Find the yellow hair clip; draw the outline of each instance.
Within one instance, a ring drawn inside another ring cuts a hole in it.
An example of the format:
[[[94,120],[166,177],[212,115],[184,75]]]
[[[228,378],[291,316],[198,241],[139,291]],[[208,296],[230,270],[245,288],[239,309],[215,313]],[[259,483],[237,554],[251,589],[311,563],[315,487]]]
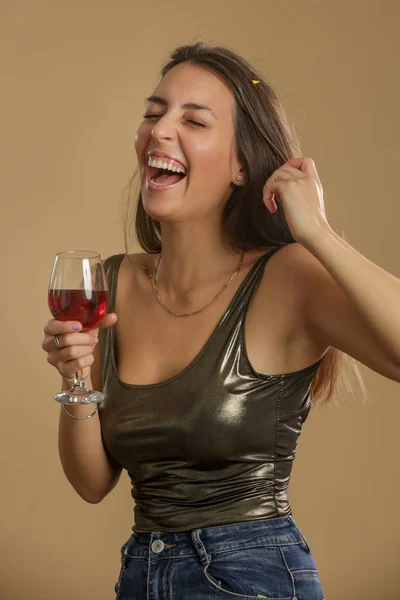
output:
[[[261,80],[252,80],[252,83],[255,85],[261,82],[259,81]],[[243,91],[241,87],[238,88],[240,93],[243,93]]]

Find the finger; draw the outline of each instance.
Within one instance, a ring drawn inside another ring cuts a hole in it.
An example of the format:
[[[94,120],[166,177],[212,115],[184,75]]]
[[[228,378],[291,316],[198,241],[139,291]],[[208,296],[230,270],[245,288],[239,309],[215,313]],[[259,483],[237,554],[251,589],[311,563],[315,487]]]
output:
[[[299,169],[286,163],[284,163],[286,164],[279,168],[277,172],[279,177],[279,173],[284,173],[289,175],[288,179],[289,178],[293,179],[294,178],[303,178],[309,176],[304,172],[303,172]],[[288,177],[282,177],[285,179]]]
[[[68,346],[58,351],[56,356],[58,364],[65,363],[72,360],[76,360],[83,357],[88,356],[93,354],[93,349],[94,349],[92,345],[88,346]]]
[[[277,208],[274,199],[274,195],[276,195],[279,191],[281,189],[282,181],[274,181],[273,179],[275,175],[273,174],[267,181],[263,188],[263,201],[267,207],[271,212],[275,212]]]
[[[60,335],[58,337],[62,348],[61,348],[56,344],[54,336],[46,336],[46,337],[42,345],[43,349],[47,351],[57,350],[61,350],[63,347],[70,346],[84,346],[82,345],[94,347],[98,342],[98,338],[93,331],[89,333],[79,333]]]
[[[95,346],[98,342],[98,336],[94,335],[93,331],[86,333],[76,333],[59,336],[59,339],[63,347],[64,346],[76,346],[74,345],[83,346]]]
[[[96,329],[109,327],[113,325],[114,325],[118,318],[116,313],[109,313],[105,315],[104,315],[96,325]]]
[[[45,336],[42,344],[42,348],[47,351],[51,350],[56,346],[54,340],[54,335],[58,334],[62,345],[67,345],[63,340],[63,335],[74,332],[74,324],[81,328],[81,324],[76,321],[61,321],[54,319],[50,319],[44,327]],[[116,313],[110,313],[103,316],[95,328],[93,328],[88,334],[98,337],[98,327],[108,327],[112,325],[117,321],[117,317]],[[51,346],[49,346],[49,341],[51,342]]]
[[[53,336],[57,334],[64,334],[76,331],[82,330],[82,325],[77,321],[63,321],[52,319],[45,324],[44,328],[44,332],[46,335]]]
[[[47,361],[54,366],[55,366],[61,371],[61,370],[65,364],[76,361],[88,356],[93,355],[93,346],[69,346],[59,350],[53,350],[48,353]],[[71,364],[67,366],[71,369]]]
[[[82,357],[76,360],[72,360],[65,363],[58,368],[58,370],[63,377],[68,380],[73,380],[77,371],[79,371],[81,376],[85,379],[90,373],[90,368],[94,361],[93,355]]]
[[[66,374],[64,370],[61,372],[60,370],[60,375],[62,376],[64,380],[71,383],[71,388],[74,382],[76,372],[78,372],[78,376],[84,379],[85,380],[90,374],[90,370],[91,372],[90,366],[71,373],[68,371]]]
[[[57,334],[64,334],[72,332],[81,330],[83,325],[78,321],[62,321],[54,319],[50,319],[46,324],[44,328],[44,333],[48,335],[53,336]],[[117,319],[116,313],[108,313],[102,317],[96,327],[107,327],[115,323]]]
[[[273,172],[264,185],[263,192],[267,191],[271,194],[277,192],[282,183],[288,181],[293,180],[293,175],[287,171],[286,171],[282,170],[278,170]]]
[[[60,341],[61,345],[65,345],[61,340],[63,334],[73,332],[74,330],[73,325],[78,324],[81,328],[81,324],[73,321],[69,321],[63,322],[55,319],[51,319],[53,320],[48,321],[44,327],[44,331],[45,335],[42,344],[42,348],[47,352],[53,349],[59,347],[55,344],[54,335],[60,335]]]
[[[294,158],[294,157],[289,159],[285,165],[288,165],[300,170],[302,173],[316,177],[319,182],[319,179],[317,171],[314,160],[310,157],[306,157]]]
[[[109,314],[103,315],[103,316],[98,323],[97,323],[95,328],[91,329],[89,333],[97,337],[99,337],[99,329],[106,328],[111,326],[115,324],[117,320],[117,314],[115,313],[107,313]]]
[[[290,165],[297,169],[303,170],[304,167],[304,163],[307,159],[304,157],[292,157],[287,160],[285,164],[286,165]]]
[[[103,328],[108,327],[112,325],[117,321],[117,317],[116,313],[108,313],[104,315],[103,315],[99,322],[96,325],[91,331],[92,333],[100,328]]]

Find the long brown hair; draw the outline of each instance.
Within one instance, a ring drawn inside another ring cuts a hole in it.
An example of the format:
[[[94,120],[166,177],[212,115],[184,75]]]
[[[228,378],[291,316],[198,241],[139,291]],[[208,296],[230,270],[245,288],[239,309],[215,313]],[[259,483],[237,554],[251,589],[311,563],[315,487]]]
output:
[[[280,100],[258,71],[244,59],[226,47],[200,41],[191,45],[183,45],[174,50],[160,72],[161,79],[175,66],[187,61],[194,65],[198,65],[214,73],[222,79],[232,92],[235,100],[234,123],[238,156],[246,172],[245,186],[236,186],[225,206],[222,216],[222,224],[234,248],[241,250],[259,249],[285,245],[296,242],[291,233],[281,205],[277,203],[277,211],[271,215],[262,201],[262,190],[269,176],[291,157],[302,157],[300,143],[294,128],[290,123]],[[330,346],[312,381],[312,392],[313,404],[332,404],[334,394],[342,392],[355,394],[343,367],[348,366],[358,380],[365,400],[368,394],[355,359]],[[128,254],[128,239],[132,232],[132,209],[136,206],[135,223],[136,240],[146,253],[160,253],[162,245],[160,222],[148,215],[144,209],[140,189],[133,190],[136,171],[128,185],[128,199],[124,219],[124,231],[125,249]],[[342,231],[332,227],[341,238],[346,239]]]

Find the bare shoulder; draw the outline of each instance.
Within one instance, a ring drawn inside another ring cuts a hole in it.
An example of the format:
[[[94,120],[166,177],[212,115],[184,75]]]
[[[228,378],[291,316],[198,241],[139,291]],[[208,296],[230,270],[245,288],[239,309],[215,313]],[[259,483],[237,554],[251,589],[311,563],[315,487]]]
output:
[[[316,260],[300,243],[295,242],[285,245],[275,252],[268,261],[260,283],[260,289],[257,300],[258,305],[257,314],[265,317],[267,324],[271,322],[266,313],[272,311],[275,316],[276,322],[281,324],[282,329],[284,325],[288,338],[297,337],[307,337],[313,335],[308,329],[306,306],[309,296],[309,291],[305,282],[305,274],[310,266],[310,258]]]
[[[261,284],[271,287],[271,278],[273,283],[291,291],[293,291],[293,285],[298,285],[297,268],[296,266],[302,259],[301,245],[297,243],[291,243],[279,248],[269,259],[265,268]]]
[[[276,257],[272,257],[271,262],[276,259],[271,268],[279,272],[282,278],[291,291],[295,293],[302,313],[305,317],[305,308],[310,297],[310,293],[314,293],[316,289],[314,284],[316,269],[321,268],[321,265],[316,257],[302,245],[298,242],[287,245],[278,252]]]
[[[304,288],[304,274],[310,266],[316,259],[310,252],[299,243],[295,242],[286,245],[279,249],[269,261],[268,267],[270,272],[268,276],[273,276],[276,281],[282,284],[285,288],[291,292],[296,292],[296,298],[299,303],[303,302],[307,300],[307,294]]]

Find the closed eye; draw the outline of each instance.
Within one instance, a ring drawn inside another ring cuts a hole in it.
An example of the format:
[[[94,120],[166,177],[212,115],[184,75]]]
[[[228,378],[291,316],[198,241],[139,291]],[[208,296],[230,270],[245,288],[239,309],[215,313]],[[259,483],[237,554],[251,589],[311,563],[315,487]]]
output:
[[[163,115],[151,114],[147,114],[149,115],[143,115],[144,120],[145,119],[148,119],[161,116]],[[201,127],[205,127],[205,125],[201,123],[191,119],[188,119],[188,122],[190,122],[196,125]]]

